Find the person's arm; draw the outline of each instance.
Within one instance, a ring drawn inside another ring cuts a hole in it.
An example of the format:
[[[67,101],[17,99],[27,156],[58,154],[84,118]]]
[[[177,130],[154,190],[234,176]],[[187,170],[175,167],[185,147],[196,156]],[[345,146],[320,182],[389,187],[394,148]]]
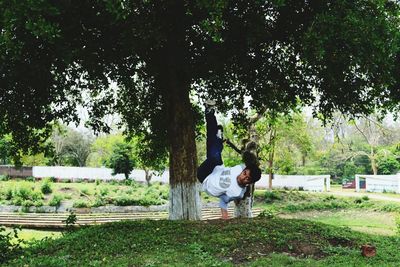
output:
[[[221,210],[221,218],[224,219],[229,219],[228,210],[227,211],[228,207],[229,197],[226,195],[224,194],[219,197],[220,198],[220,202],[219,202]]]
[[[221,218],[225,220],[228,219],[229,219],[228,211],[226,210],[221,208]]]
[[[226,144],[233,149],[239,154],[242,154],[242,151],[233,144],[229,139],[225,139]]]

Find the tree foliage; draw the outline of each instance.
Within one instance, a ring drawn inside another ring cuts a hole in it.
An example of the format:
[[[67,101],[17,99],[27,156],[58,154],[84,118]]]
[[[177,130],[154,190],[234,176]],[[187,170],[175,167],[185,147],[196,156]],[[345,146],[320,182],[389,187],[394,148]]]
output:
[[[53,121],[60,119],[69,122],[78,120],[76,108],[80,104],[89,110],[90,120],[88,124],[98,131],[109,128],[100,120],[113,110],[119,111],[128,134],[143,137],[149,147],[163,158],[170,151],[171,184],[174,188],[189,183],[194,188],[196,163],[194,137],[196,118],[189,96],[192,89],[201,97],[213,97],[222,111],[243,109],[246,96],[250,97],[250,106],[257,111],[285,111],[297,105],[299,99],[307,104],[314,103],[314,108],[326,120],[336,108],[346,113],[370,113],[375,106],[394,108],[398,107],[399,85],[399,5],[393,0],[347,0],[314,1],[282,0],[260,1],[183,1],[90,0],[74,1],[0,1],[0,95],[2,103],[0,110],[0,134],[11,133],[13,139],[24,150],[41,143],[49,136]],[[235,121],[243,123],[243,113],[234,112]],[[182,206],[181,211],[194,210]],[[113,81],[118,87],[110,86]]]
[[[129,179],[129,175],[133,169],[135,164],[133,160],[132,152],[132,148],[129,144],[123,143],[117,143],[114,147],[111,156],[108,161],[108,167],[112,168],[113,170],[113,175],[115,175],[119,173],[123,173],[125,175],[125,179]]]
[[[92,120],[88,123],[99,130],[104,126],[99,119],[113,107],[121,112],[130,132],[139,132],[148,136],[149,143],[154,149],[166,147],[165,133],[167,120],[163,90],[169,90],[160,78],[168,74],[168,66],[162,63],[171,62],[170,57],[181,67],[177,70],[188,85],[192,83],[199,92],[216,98],[222,108],[243,107],[243,95],[251,95],[251,106],[258,108],[266,106],[273,109],[287,109],[299,97],[306,103],[316,100],[315,91],[319,92],[319,100],[316,104],[317,110],[328,116],[335,108],[351,113],[368,112],[387,97],[396,95],[396,67],[398,48],[398,6],[392,1],[343,0],[337,1],[287,1],[175,1],[171,2],[101,1],[18,2],[2,1],[1,6],[0,66],[1,74],[3,132],[13,132],[13,138],[25,146],[35,144],[49,127],[48,123],[58,118],[68,121],[77,121],[75,106],[83,103],[89,110]],[[117,82],[119,87],[118,98],[109,86],[110,80]],[[85,89],[91,101],[85,101],[80,94]]]
[[[124,143],[124,136],[121,134],[112,134],[110,135],[103,135],[96,138],[93,142],[90,148],[90,154],[87,161],[89,167],[98,167],[105,166],[113,151],[113,147],[120,143]]]

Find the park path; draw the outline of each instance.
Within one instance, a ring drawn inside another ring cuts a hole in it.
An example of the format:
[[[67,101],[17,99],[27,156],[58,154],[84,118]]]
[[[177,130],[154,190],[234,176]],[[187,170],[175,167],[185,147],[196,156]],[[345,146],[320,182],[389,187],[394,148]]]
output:
[[[64,222],[69,215],[68,213],[23,213],[25,214],[17,213],[0,213],[0,225],[11,227],[14,226],[20,226],[26,228],[49,228],[47,229],[65,228],[65,222]],[[120,213],[105,213],[101,214],[97,213],[83,214],[76,214],[77,219],[76,224],[78,226],[89,225],[93,225],[124,220],[136,220],[145,219],[160,220],[168,218],[168,211],[157,211],[155,212],[142,212]],[[218,219],[221,217],[220,208],[202,208],[202,220],[209,220]],[[254,208],[253,211],[254,216],[258,216],[261,212],[261,208]],[[229,207],[228,212],[231,217],[233,217],[234,209]]]
[[[328,194],[337,196],[352,197],[357,197],[368,196],[370,199],[387,201],[398,202],[400,202],[400,198],[399,197],[395,197],[380,195],[380,194],[364,192],[355,192],[337,191],[333,191],[329,192],[323,192],[323,194]]]

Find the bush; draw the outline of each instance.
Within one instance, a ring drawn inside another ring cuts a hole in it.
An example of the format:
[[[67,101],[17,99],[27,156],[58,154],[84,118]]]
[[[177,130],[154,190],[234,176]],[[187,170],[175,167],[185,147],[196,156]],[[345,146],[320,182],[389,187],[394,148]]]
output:
[[[118,206],[123,206],[138,205],[139,203],[138,199],[136,199],[127,195],[122,195],[117,197],[113,200],[113,204],[117,205]]]
[[[384,204],[380,209],[381,211],[390,212],[400,212],[400,205],[395,203],[387,203],[389,204]]]
[[[22,206],[28,208],[34,205],[34,202],[31,200],[25,200],[23,201],[22,202]]]
[[[37,200],[33,202],[33,204],[35,207],[39,207],[43,206],[43,201],[41,200]]]
[[[5,262],[9,259],[13,257],[19,252],[21,248],[20,245],[21,241],[18,238],[18,231],[15,227],[12,233],[6,231],[5,227],[0,226],[0,264],[4,263]],[[13,242],[13,238],[17,240],[17,242]]]
[[[44,198],[41,192],[34,190],[34,188],[27,183],[22,183],[10,193],[10,191],[7,191],[7,196],[5,197],[9,200],[11,200],[12,204],[17,205],[25,205],[22,203],[26,200],[29,200],[33,202],[40,201]]]
[[[263,218],[274,218],[276,214],[276,212],[270,209],[264,209],[258,216],[258,217]]]
[[[11,188],[7,188],[6,192],[5,193],[5,199],[7,200],[11,200],[13,196],[13,190]]]
[[[160,193],[159,194],[161,199],[165,200],[169,200],[169,188],[167,187],[160,187],[159,190]]]
[[[110,190],[106,187],[101,187],[99,192],[100,196],[104,196],[108,195],[109,191]]]
[[[85,208],[90,207],[90,203],[89,205],[88,201],[81,200],[77,200],[73,203],[73,207],[76,208]]]
[[[96,197],[96,198],[92,204],[92,208],[93,207],[105,206],[107,203],[106,199],[105,199],[101,197]]]
[[[35,177],[31,176],[29,176],[25,178],[25,180],[31,182],[35,182]]]
[[[47,178],[43,180],[41,187],[41,192],[44,194],[48,194],[52,193],[52,183],[50,179]]]
[[[136,182],[134,181],[133,180],[128,178],[129,179],[125,179],[124,182],[124,184],[129,186],[133,184],[134,183]]]
[[[86,186],[85,188],[83,188],[79,191],[81,191],[80,195],[82,196],[86,196],[89,195],[89,190]]]
[[[63,198],[61,195],[54,195],[50,201],[49,201],[48,205],[50,206],[59,207]]]
[[[7,175],[0,175],[0,181],[8,181],[9,180],[9,176]]]
[[[13,197],[20,198],[24,200],[30,199],[30,197],[33,193],[33,189],[30,185],[26,183],[23,183],[14,189],[13,193]]]
[[[266,191],[264,196],[265,198],[265,203],[272,203],[276,200],[281,200],[282,198],[282,197],[278,191]]]

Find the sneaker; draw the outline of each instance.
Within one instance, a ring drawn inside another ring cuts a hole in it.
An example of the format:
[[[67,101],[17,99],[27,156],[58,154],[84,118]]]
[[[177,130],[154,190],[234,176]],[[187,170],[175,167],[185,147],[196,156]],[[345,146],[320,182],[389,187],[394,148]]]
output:
[[[222,125],[218,125],[217,128],[218,129],[217,132],[217,136],[219,139],[223,139],[223,129]]]
[[[204,102],[205,110],[206,114],[211,113],[209,112],[213,113],[215,112],[215,108],[216,102],[215,100],[211,100],[209,99]]]
[[[207,99],[204,103],[205,107],[208,108],[214,107],[216,105],[216,101],[211,99]]]

